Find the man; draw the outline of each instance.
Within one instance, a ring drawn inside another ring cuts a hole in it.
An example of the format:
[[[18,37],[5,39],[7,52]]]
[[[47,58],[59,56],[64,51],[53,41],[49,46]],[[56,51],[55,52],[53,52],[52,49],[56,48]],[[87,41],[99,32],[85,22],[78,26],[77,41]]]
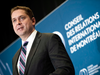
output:
[[[34,17],[34,15],[31,9],[27,7],[23,6],[17,6],[11,9],[11,18],[13,26],[13,28],[15,32],[22,40],[22,47],[18,50],[14,56],[12,61],[13,69],[13,75],[74,75],[74,68],[70,59],[60,39],[56,34],[48,33],[41,33],[35,30],[35,25],[36,21]],[[25,41],[25,45],[24,43]]]

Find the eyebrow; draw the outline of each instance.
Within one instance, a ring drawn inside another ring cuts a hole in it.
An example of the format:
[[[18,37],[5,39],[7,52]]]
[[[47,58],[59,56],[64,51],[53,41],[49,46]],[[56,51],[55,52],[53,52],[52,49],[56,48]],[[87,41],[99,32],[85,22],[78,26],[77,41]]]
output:
[[[19,17],[18,15],[18,18],[21,17],[25,16],[24,15],[20,15]],[[17,18],[12,18],[12,20],[15,19]]]

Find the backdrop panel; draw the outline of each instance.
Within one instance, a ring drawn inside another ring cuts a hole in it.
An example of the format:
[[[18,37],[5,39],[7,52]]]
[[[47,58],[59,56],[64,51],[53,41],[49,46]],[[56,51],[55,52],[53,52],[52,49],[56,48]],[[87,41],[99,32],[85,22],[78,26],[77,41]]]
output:
[[[36,30],[37,30],[43,33],[54,33],[58,35],[62,40],[70,57],[73,63],[75,70],[75,75],[100,75],[100,45],[99,47],[100,43],[100,9],[99,11],[100,3],[99,5],[100,1],[98,0],[71,0],[64,2],[62,5],[57,8],[42,20],[38,23],[36,25]],[[5,51],[0,54],[0,74],[3,75],[11,75],[12,73],[12,58],[19,47],[20,49],[21,41],[22,40],[18,39],[11,45],[7,48],[6,47]]]

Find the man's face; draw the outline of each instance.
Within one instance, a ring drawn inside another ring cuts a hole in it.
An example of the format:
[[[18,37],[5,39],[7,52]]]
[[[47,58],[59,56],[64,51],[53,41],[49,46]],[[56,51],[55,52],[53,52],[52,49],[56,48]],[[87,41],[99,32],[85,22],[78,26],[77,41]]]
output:
[[[35,24],[35,20],[34,16],[31,20],[30,18],[25,12],[24,10],[18,9],[19,10],[15,10],[12,14],[11,16],[13,27],[13,28],[15,32],[18,36],[22,37],[25,36],[23,37],[27,36],[26,37],[30,35],[35,28],[33,27]]]

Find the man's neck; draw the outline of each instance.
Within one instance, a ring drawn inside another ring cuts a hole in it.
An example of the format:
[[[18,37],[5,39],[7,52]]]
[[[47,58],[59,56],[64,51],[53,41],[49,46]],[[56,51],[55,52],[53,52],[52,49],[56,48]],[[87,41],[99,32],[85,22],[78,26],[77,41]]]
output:
[[[35,29],[34,30],[26,35],[19,37],[23,40],[21,41],[26,41],[28,38],[32,33]]]

